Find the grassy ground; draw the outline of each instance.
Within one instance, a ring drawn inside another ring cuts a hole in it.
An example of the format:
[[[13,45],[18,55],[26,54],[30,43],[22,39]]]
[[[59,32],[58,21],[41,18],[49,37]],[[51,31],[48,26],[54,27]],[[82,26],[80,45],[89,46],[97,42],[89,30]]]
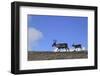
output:
[[[84,58],[88,58],[88,53],[86,51],[72,52],[34,52],[30,51],[32,52],[28,52],[28,59],[29,61],[36,60],[48,60],[61,59],[79,59],[82,58],[80,59]]]

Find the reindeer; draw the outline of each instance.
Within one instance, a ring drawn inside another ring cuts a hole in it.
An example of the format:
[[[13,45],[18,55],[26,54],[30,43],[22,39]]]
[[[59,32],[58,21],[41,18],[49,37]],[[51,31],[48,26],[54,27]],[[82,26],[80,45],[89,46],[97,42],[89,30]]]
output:
[[[82,49],[82,45],[80,44],[76,44],[78,45],[73,44],[72,46],[76,49],[74,51],[78,48]]]
[[[58,52],[60,49],[65,49],[67,51],[68,50],[69,52],[68,44],[66,43],[57,43],[57,41],[55,39],[54,42],[52,45],[52,47],[56,47]]]

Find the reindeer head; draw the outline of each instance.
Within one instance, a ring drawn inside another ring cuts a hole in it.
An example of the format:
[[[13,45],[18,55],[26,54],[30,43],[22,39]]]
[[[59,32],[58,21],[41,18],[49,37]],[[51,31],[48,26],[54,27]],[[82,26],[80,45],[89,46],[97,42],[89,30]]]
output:
[[[72,46],[74,47],[75,45],[73,42]]]
[[[53,40],[53,42],[52,47],[56,46],[56,44],[57,40]]]

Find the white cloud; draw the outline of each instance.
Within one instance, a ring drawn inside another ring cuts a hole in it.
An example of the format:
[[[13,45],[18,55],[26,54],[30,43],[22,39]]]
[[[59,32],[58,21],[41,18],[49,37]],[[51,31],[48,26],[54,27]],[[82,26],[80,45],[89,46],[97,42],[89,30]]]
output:
[[[43,36],[42,32],[41,32],[35,28],[30,27],[28,30],[28,50],[31,51],[33,46],[36,46],[38,44],[39,40],[40,40],[44,37]]]
[[[57,52],[57,48],[54,48],[53,52]]]
[[[61,49],[58,51],[62,52],[66,52],[66,49]],[[58,48],[54,48],[53,52],[58,52],[57,49]]]
[[[83,51],[81,50],[86,51],[87,51],[85,47],[81,48],[83,49],[78,48],[77,51]],[[72,52],[76,49],[73,48],[70,48],[69,51]],[[60,52],[66,52],[66,49],[61,49]],[[57,49],[58,48],[54,48],[53,52],[58,52]]]

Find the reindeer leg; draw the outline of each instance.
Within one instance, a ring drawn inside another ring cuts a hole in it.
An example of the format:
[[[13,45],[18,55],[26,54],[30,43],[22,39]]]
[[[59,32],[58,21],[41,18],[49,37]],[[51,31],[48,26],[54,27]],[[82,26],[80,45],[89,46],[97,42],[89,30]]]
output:
[[[58,47],[57,52],[59,52],[59,48]]]
[[[76,49],[76,47],[74,50],[75,53]]]
[[[66,50],[67,53],[67,48],[65,48]]]
[[[58,51],[59,53],[60,51],[60,47]]]
[[[68,51],[70,51],[69,48],[68,49],[67,47]]]
[[[78,51],[77,47],[76,49],[76,53]]]
[[[57,51],[58,53],[58,49],[57,47]]]
[[[59,48],[59,52],[61,52],[61,48]]]
[[[80,47],[80,48],[82,52],[82,47]]]

